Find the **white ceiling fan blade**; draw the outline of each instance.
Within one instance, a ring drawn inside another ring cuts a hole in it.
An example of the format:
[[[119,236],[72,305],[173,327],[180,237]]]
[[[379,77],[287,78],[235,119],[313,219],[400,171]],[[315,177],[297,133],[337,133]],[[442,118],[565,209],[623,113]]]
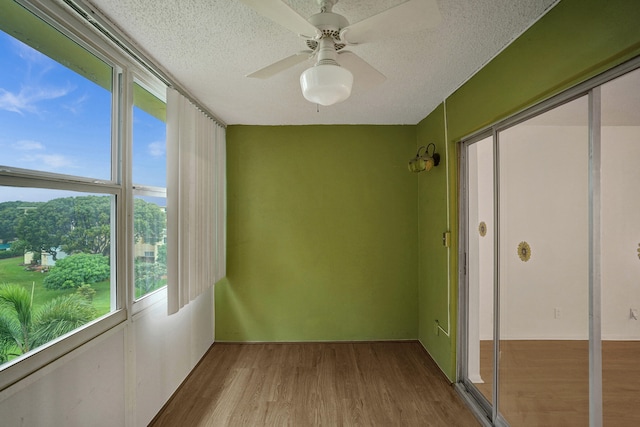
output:
[[[354,77],[354,90],[359,91],[364,91],[383,83],[387,78],[367,62],[353,52],[347,51],[341,51],[338,55],[338,60],[339,64],[353,73]]]
[[[267,79],[281,72],[307,60],[313,57],[313,51],[302,51],[285,58],[261,69],[247,75],[246,77],[262,79]]]
[[[281,0],[239,0],[260,14],[268,18],[274,22],[290,30],[299,35],[309,38],[313,38],[320,34],[319,30]]]
[[[410,0],[357,23],[351,25],[345,28],[341,32],[341,39],[350,44],[355,44],[373,41],[389,37],[400,32],[409,32],[437,26],[441,22],[441,17],[436,0]]]

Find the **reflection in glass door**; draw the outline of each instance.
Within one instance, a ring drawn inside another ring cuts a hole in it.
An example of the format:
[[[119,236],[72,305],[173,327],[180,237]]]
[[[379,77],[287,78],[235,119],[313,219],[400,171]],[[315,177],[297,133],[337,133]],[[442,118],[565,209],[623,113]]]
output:
[[[499,274],[498,285],[500,297],[499,370],[499,411],[510,425],[588,426],[589,406],[589,330],[588,326],[589,240],[589,189],[589,159],[588,104],[586,96],[498,132],[499,206]]]
[[[602,297],[602,382],[603,417],[605,426],[640,426],[640,314],[640,225],[640,69],[605,84],[601,88],[601,109],[602,113],[601,142],[601,198],[602,208],[601,219],[602,239],[601,243]]]
[[[468,170],[467,174],[468,204],[468,227],[470,231],[467,250],[469,270],[468,275],[469,315],[468,352],[468,377],[488,402],[492,402],[494,375],[493,361],[494,357],[493,322],[494,276],[493,272],[494,256],[494,219],[493,138],[489,136],[468,147],[467,158]]]
[[[462,331],[461,384],[495,425],[532,426],[640,426],[640,166],[640,77],[640,59],[623,66],[576,89],[560,101],[550,102],[502,122],[463,144],[464,227],[461,302],[465,308],[461,318]]]

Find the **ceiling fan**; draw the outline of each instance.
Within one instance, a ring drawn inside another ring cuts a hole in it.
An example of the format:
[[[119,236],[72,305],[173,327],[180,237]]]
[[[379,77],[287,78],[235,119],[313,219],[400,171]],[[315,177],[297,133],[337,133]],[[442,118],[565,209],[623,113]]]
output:
[[[265,17],[306,39],[308,49],[294,54],[248,75],[252,78],[266,79],[305,61],[315,60],[315,64],[300,75],[300,83],[303,95],[308,101],[325,106],[343,101],[350,96],[355,74],[358,80],[358,87],[365,88],[382,83],[386,77],[353,52],[342,50],[347,46],[365,43],[391,37],[402,32],[437,26],[441,19],[436,0],[410,0],[354,24],[350,24],[345,17],[331,11],[338,0],[315,0],[320,8],[320,12],[305,19],[281,0],[239,0]]]

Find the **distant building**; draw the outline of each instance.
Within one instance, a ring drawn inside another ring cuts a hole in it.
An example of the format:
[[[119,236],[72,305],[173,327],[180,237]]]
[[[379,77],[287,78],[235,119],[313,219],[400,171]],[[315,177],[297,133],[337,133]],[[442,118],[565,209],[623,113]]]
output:
[[[57,260],[63,259],[69,255],[61,250],[56,250],[56,259],[54,259],[51,253],[47,252],[42,252],[40,259],[40,266],[46,266],[50,267],[55,266]],[[24,257],[24,264],[28,265],[32,263],[34,258],[34,252],[30,251],[29,252],[25,252]]]

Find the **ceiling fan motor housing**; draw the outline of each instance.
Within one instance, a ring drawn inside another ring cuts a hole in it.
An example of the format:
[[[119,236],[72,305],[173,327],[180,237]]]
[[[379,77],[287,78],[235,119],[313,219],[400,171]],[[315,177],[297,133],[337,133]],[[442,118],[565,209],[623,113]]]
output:
[[[344,16],[331,12],[322,12],[313,15],[308,18],[308,21],[317,28],[322,31],[323,35],[331,35],[334,39],[339,40],[339,34],[341,29],[349,26],[349,22]]]
[[[322,12],[311,16],[308,20],[310,23],[320,30],[322,34],[322,38],[332,38],[335,44],[335,50],[337,51],[345,47],[345,44],[341,42],[340,35],[340,30],[350,25],[348,21],[344,16],[331,12]],[[315,50],[318,45],[317,40],[309,39],[306,44],[310,49]]]
[[[353,74],[348,70],[341,67],[336,60],[338,51],[346,45],[340,42],[340,31],[349,25],[348,20],[341,15],[333,13],[331,9],[335,1],[327,1],[317,0],[321,7],[322,12],[311,16],[307,21],[321,31],[321,36],[313,40],[307,40],[307,45],[317,53],[317,61],[315,65],[302,73],[300,77],[300,83],[303,95],[308,101],[325,106],[334,104],[347,99],[350,95],[353,82]]]

